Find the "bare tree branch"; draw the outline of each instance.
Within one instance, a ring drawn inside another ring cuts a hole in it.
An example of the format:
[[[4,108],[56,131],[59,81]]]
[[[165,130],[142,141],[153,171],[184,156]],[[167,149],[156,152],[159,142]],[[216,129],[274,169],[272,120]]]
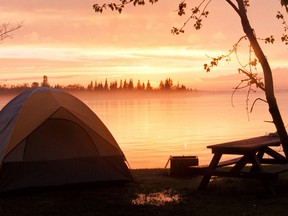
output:
[[[12,33],[17,30],[23,26],[23,22],[21,22],[16,25],[11,26],[11,24],[9,23],[4,23],[1,25],[0,26],[0,41],[2,41],[7,38],[12,38],[13,36],[13,34]]]
[[[261,98],[256,98],[258,99],[255,99],[251,107],[250,112],[251,114],[257,101],[259,101],[259,100],[264,102],[267,103],[267,101]]]
[[[232,8],[236,11],[238,15],[240,15],[239,10],[235,4],[230,0],[226,0],[227,3],[230,4]]]

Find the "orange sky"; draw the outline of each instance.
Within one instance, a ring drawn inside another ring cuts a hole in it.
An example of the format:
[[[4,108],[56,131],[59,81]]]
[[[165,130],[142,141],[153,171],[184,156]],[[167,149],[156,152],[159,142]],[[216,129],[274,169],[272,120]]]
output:
[[[132,78],[146,82],[149,78],[153,86],[168,77],[189,87],[200,89],[223,89],[230,90],[237,85],[242,76],[237,74],[237,62],[223,63],[214,71],[206,74],[203,69],[203,64],[209,62],[207,56],[215,56],[225,53],[243,35],[239,20],[225,0],[213,0],[210,6],[210,14],[201,31],[197,31],[188,25],[185,34],[177,36],[172,35],[170,31],[172,26],[180,26],[188,17],[179,17],[175,11],[178,1],[172,0],[162,0],[153,6],[148,5],[144,7],[128,7],[121,15],[107,11],[102,14],[95,14],[92,7],[93,3],[100,3],[105,1],[87,0],[76,1],[60,0],[1,0],[0,11],[0,21],[14,23],[24,21],[24,27],[14,33],[14,39],[7,39],[1,44],[0,55],[0,71],[1,77],[0,84],[4,83],[9,84],[26,83],[30,84],[34,81],[41,82],[43,75],[47,75],[51,84],[69,84],[80,83],[86,86],[91,81],[102,81],[107,77],[109,81]],[[264,50],[270,62],[275,74],[275,83],[277,88],[286,88],[288,79],[283,79],[288,70],[287,65],[287,55],[288,49],[279,40],[283,30],[280,21],[275,19],[277,11],[285,12],[278,1],[264,0],[252,0],[249,12],[252,26],[256,29],[257,36],[264,38],[274,34],[278,40],[274,45],[264,45]],[[247,55],[247,43],[240,47],[243,54]],[[186,1],[189,5],[190,1]]]

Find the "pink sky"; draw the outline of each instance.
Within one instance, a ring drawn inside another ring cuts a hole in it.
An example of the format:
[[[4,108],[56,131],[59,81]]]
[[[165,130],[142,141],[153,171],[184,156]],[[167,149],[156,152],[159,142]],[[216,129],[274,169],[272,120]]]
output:
[[[227,52],[243,34],[239,19],[229,5],[223,0],[213,0],[210,6],[210,14],[208,19],[204,21],[204,28],[198,32],[188,25],[185,34],[177,36],[172,35],[170,31],[172,26],[180,26],[188,17],[179,17],[175,11],[178,1],[172,0],[162,0],[153,6],[137,7],[129,6],[121,15],[107,11],[102,14],[95,14],[92,7],[93,3],[100,3],[105,1],[87,0],[76,1],[60,0],[2,0],[0,6],[1,12],[0,17],[2,21],[13,23],[24,21],[24,27],[14,33],[13,39],[7,39],[1,44],[0,55],[0,63],[1,85],[6,79],[5,84],[30,83],[34,81],[41,82],[43,75],[47,75],[51,84],[69,84],[80,83],[86,86],[91,81],[102,81],[107,78],[111,81],[131,78],[145,82],[149,80],[156,85],[167,77],[171,77],[175,82],[179,82],[189,87],[200,89],[221,89],[230,90],[237,85],[242,76],[237,73],[237,62],[223,63],[213,72],[207,74],[203,69],[203,64],[209,62],[207,56],[216,56]],[[279,40],[283,30],[280,21],[275,19],[277,11],[285,12],[279,1],[263,0],[255,0],[250,2],[249,14],[252,26],[256,29],[257,36],[264,38],[273,34],[278,41],[273,45],[264,45],[263,48],[274,70],[276,87],[282,89],[288,86],[286,81],[288,49]],[[242,58],[247,55],[247,44],[243,44],[240,48]],[[257,69],[261,72],[260,65]],[[187,1],[188,5],[192,1]]]

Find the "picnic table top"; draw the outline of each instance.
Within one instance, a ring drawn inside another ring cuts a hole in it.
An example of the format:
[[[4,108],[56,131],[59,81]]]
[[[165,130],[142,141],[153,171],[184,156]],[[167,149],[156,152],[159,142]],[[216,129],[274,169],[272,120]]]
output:
[[[211,145],[207,146],[207,148],[211,148],[213,153],[239,154],[241,153],[258,151],[263,148],[270,146],[279,146],[281,143],[279,136],[272,136],[266,135],[268,136],[262,136],[246,139],[228,142],[219,144]]]

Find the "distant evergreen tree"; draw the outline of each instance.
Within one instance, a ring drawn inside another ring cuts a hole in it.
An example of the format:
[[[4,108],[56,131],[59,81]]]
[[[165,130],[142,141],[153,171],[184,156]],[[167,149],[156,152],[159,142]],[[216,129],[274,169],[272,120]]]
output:
[[[42,87],[50,87],[48,80],[48,78],[45,74],[43,77],[43,80],[41,84]]]
[[[138,80],[136,88],[136,90],[141,91],[139,90],[143,90],[142,87],[140,80]]]
[[[126,90],[128,89],[128,84],[125,78],[123,85],[123,89]]]
[[[54,87],[54,88],[59,89],[63,89],[63,86],[59,85],[61,84],[56,84]],[[39,84],[38,83],[38,85],[39,85]]]
[[[99,91],[100,91],[104,89],[103,84],[101,81],[99,84],[98,82],[97,89]]]
[[[159,90],[163,90],[165,87],[163,81],[161,79],[159,86]]]
[[[142,85],[142,89],[144,92],[145,88],[145,83],[143,81]]]
[[[121,78],[119,88],[121,91],[123,88],[123,83]]]
[[[98,85],[96,80],[94,83],[94,90],[97,90],[97,87]]]
[[[133,79],[130,79],[129,81],[128,88],[129,90],[133,90],[134,88]]]
[[[111,82],[110,85],[110,90],[117,90],[118,86],[118,85],[117,81],[113,81],[115,82]]]
[[[106,78],[104,86],[104,90],[109,90],[108,83],[107,79]]]
[[[151,91],[152,89],[149,79],[146,86],[146,91]]]
[[[93,90],[94,89],[92,80],[89,85],[88,83],[87,90]]]
[[[171,90],[173,86],[173,82],[171,78],[166,78],[164,86],[165,90]]]

